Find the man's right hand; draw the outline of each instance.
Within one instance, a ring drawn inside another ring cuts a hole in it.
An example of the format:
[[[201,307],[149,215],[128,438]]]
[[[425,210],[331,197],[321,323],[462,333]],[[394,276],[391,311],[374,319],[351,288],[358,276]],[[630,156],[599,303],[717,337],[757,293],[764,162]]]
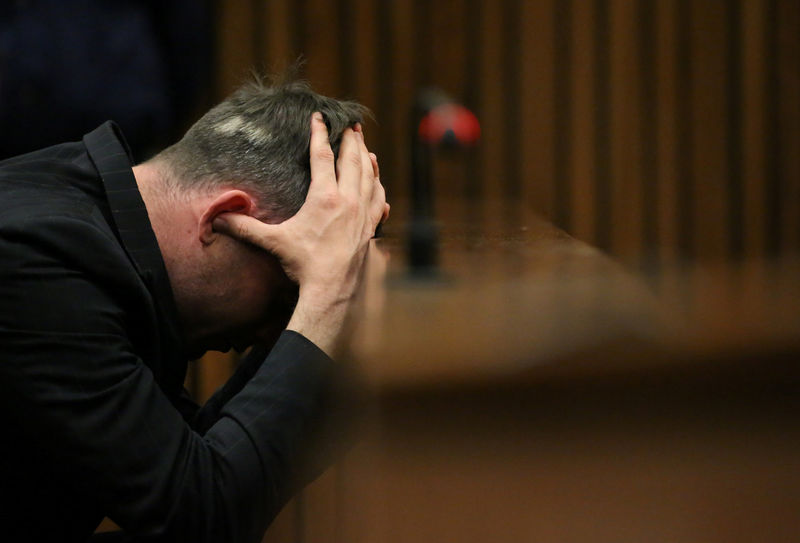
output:
[[[244,214],[226,213],[213,222],[216,230],[263,248],[278,257],[287,275],[299,285],[299,300],[287,328],[302,334],[330,355],[334,352],[349,307],[362,273],[368,244],[378,224],[388,216],[389,207],[385,199],[385,191],[380,182],[377,161],[367,150],[360,127],[345,130],[336,164],[328,139],[327,129],[320,113],[312,116],[310,150],[311,182],[305,203],[295,216],[279,224],[267,224]]]

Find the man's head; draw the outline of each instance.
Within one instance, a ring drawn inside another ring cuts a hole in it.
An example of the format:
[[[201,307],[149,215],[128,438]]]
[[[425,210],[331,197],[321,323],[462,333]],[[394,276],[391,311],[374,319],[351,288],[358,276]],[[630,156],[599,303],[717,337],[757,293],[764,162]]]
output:
[[[279,222],[293,215],[303,205],[310,181],[309,157],[308,153],[310,136],[309,120],[312,113],[318,111],[324,115],[332,148],[336,155],[344,129],[362,121],[367,109],[356,102],[340,101],[314,93],[305,81],[276,81],[270,86],[258,77],[253,82],[246,84],[196,122],[179,142],[168,148],[154,159],[169,166],[174,189],[181,190],[213,189],[226,186],[242,189],[254,197],[263,217],[271,222]]]
[[[362,121],[367,109],[357,103],[339,101],[315,94],[304,81],[281,81],[268,86],[258,79],[241,88],[207,113],[178,142],[134,170],[163,255],[189,347],[195,355],[209,349],[223,350],[248,344],[257,336],[264,337],[281,330],[290,315],[296,290],[273,255],[213,230],[214,219],[224,213],[244,213],[270,223],[279,223],[293,216],[305,201],[311,177],[309,160],[310,118],[318,110],[325,118],[332,149],[336,155],[344,129]]]

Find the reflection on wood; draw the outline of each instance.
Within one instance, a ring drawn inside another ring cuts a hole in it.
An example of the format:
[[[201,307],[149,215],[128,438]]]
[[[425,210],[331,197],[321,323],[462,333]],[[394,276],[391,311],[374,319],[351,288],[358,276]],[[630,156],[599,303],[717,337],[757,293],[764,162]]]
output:
[[[441,274],[433,278],[409,277],[402,260],[402,248],[393,237],[395,227],[386,225],[387,240],[381,242],[392,255],[384,295],[385,312],[360,319],[362,327],[354,348],[357,357],[366,361],[365,370],[372,381],[381,384],[407,381],[480,379],[519,371],[528,365],[546,363],[570,353],[595,349],[599,346],[653,333],[653,296],[646,284],[588,245],[575,240],[522,208],[509,208],[499,203],[485,205],[488,218],[483,229],[468,216],[453,220],[459,209],[440,205],[448,220],[441,223]],[[511,219],[512,209],[516,209],[516,225],[502,224]]]

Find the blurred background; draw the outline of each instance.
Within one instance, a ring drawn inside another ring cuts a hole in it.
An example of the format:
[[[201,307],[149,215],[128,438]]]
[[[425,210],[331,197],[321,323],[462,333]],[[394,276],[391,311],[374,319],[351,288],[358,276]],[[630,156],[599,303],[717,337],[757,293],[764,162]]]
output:
[[[775,256],[800,250],[800,4],[794,0],[305,0],[223,1],[217,13],[217,90],[221,95],[233,88],[251,65],[276,70],[301,54],[307,59],[307,76],[321,92],[360,100],[373,109],[378,123],[368,133],[381,161],[382,176],[392,198],[404,198],[409,174],[409,109],[417,88],[438,85],[476,113],[482,122],[483,139],[478,151],[455,167],[445,163],[436,178],[440,194],[517,198],[574,235],[629,261],[648,264],[663,258],[723,260]]]
[[[800,242],[800,6],[796,0],[254,0],[12,0],[0,8],[0,157],[78,137],[109,117],[121,123],[139,161],[178,136],[193,119],[247,78],[250,69],[278,72],[302,56],[306,75],[318,92],[361,101],[374,111],[376,122],[367,127],[369,142],[380,158],[383,180],[393,201],[404,200],[409,182],[409,113],[416,90],[433,84],[476,112],[484,129],[480,146],[465,159],[437,162],[437,192],[441,195],[518,200],[573,235],[638,266],[679,259],[722,262],[798,253]]]

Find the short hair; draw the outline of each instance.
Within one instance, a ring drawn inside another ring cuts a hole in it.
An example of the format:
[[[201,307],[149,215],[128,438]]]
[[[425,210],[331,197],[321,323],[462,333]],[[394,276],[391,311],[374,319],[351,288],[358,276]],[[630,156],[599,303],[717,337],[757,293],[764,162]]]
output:
[[[178,142],[158,154],[154,160],[166,163],[170,184],[177,189],[211,189],[223,186],[235,186],[253,194],[261,211],[272,221],[280,221],[294,215],[304,202],[310,182],[309,144],[311,114],[317,111],[321,112],[327,125],[331,146],[337,158],[342,134],[346,128],[363,121],[369,110],[358,102],[338,100],[316,94],[306,81],[285,77],[267,82],[255,74],[253,81],[245,84],[199,119]]]

